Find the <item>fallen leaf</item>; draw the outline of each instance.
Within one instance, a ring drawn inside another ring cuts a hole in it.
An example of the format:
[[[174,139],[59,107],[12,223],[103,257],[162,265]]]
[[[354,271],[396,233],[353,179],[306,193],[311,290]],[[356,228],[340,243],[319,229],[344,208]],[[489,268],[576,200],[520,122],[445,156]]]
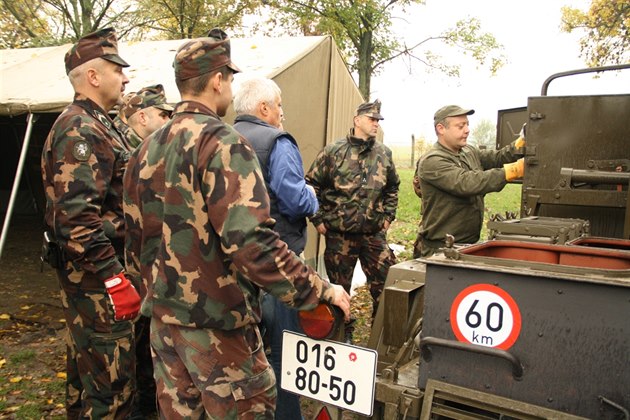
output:
[[[2,368],[6,363],[6,359],[2,358],[4,359],[0,359],[0,368]]]
[[[57,378],[59,378],[66,379],[67,377],[67,376],[66,372],[59,372],[56,374]]]
[[[13,377],[8,380],[12,383],[17,383],[21,381],[22,381],[23,378],[20,376],[15,376],[17,377]]]
[[[0,320],[7,320],[11,319],[11,318],[10,314],[0,314]]]
[[[23,306],[19,309],[26,310],[27,310],[31,308],[33,306],[25,305]]]

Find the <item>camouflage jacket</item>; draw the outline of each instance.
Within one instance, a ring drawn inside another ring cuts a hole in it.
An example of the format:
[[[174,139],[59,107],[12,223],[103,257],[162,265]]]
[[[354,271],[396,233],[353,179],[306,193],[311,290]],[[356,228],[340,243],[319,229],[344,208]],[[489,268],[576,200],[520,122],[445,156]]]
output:
[[[56,120],[44,144],[41,163],[43,182],[46,198],[46,222],[65,252],[66,258],[74,264],[75,268],[95,275],[103,281],[123,271],[122,260],[124,245],[124,219],[122,207],[122,177],[130,154],[107,113],[91,100],[81,95],[76,95],[72,104],[67,107]]]
[[[165,323],[201,328],[233,329],[260,321],[259,288],[263,288],[283,301],[300,309],[310,309],[321,300],[330,300],[334,295],[330,286],[296,256],[271,228],[274,222],[269,213],[269,199],[260,167],[251,145],[230,126],[223,123],[215,113],[200,103],[185,101],[176,105],[173,119],[146,139],[132,154],[124,181],[124,207],[127,226],[126,259],[128,271],[141,274],[147,282],[148,290],[142,309],[144,315],[157,317]]]
[[[389,148],[372,138],[366,141],[352,136],[352,132],[346,138],[328,145],[318,154],[306,176],[307,183],[314,187],[319,201],[319,211],[310,218],[315,227],[323,222],[327,229],[338,232],[359,233],[374,233],[381,230],[385,221],[392,222],[395,218],[398,201],[398,190],[400,182]]]
[[[481,150],[472,146],[466,146],[457,154],[437,143],[421,158],[417,166],[416,176],[419,180],[422,197],[422,220],[420,234],[424,245],[433,248],[443,247],[446,234],[453,235],[456,243],[474,243],[479,240],[484,214],[484,198],[485,194],[502,190],[507,183],[503,164],[513,162],[519,158],[518,149],[512,144],[498,150]]]
[[[136,149],[143,140],[133,129],[118,116],[116,116],[113,121],[116,128],[122,135],[126,146],[131,150]]]

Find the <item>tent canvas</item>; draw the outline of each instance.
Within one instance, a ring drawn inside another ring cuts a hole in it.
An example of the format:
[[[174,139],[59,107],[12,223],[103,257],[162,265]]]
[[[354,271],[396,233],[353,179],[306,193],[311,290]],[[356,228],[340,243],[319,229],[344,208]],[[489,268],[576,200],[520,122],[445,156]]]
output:
[[[270,77],[280,86],[286,119],[284,127],[295,136],[302,152],[305,168],[309,167],[319,150],[326,144],[344,136],[351,127],[353,112],[363,99],[332,39],[332,37],[232,38],[232,59],[244,71],[236,77],[236,87],[240,77],[255,74]],[[19,194],[34,203],[40,212],[43,205],[43,194],[39,172],[39,158],[46,135],[59,112],[72,100],[72,89],[65,73],[63,58],[70,45],[55,47],[14,50],[0,50],[1,62],[0,73],[0,168],[0,212],[5,212],[9,206],[14,204]],[[185,40],[126,42],[119,43],[119,53],[131,66],[125,71],[130,80],[125,92],[130,92],[152,84],[160,83],[164,85],[168,102],[175,103],[181,99],[174,82],[172,63],[176,50]],[[309,259],[318,254],[315,229],[309,228],[309,241],[305,254]],[[10,220],[11,213],[7,211],[0,240],[0,255]],[[230,110],[224,121],[232,124],[235,114]]]

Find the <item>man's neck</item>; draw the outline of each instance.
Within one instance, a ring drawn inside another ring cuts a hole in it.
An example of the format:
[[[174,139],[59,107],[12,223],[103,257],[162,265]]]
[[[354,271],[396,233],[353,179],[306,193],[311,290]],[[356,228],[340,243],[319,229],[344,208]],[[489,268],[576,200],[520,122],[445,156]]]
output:
[[[111,104],[105,102],[98,93],[98,90],[82,89],[77,89],[74,93],[83,96],[87,98],[93,102],[106,112],[108,112],[116,105],[115,103]]]
[[[362,132],[358,133],[357,132],[356,127],[351,130],[351,135],[355,138],[365,141],[369,140],[371,138],[366,134]]]
[[[438,139],[438,143],[443,147],[452,152],[456,154],[459,154],[462,148],[460,147],[450,147],[444,142],[440,139]]]
[[[213,98],[206,94],[202,95],[196,95],[186,94],[182,93],[181,95],[182,101],[192,101],[200,103],[204,105],[208,108],[215,113],[217,113],[217,105]]]

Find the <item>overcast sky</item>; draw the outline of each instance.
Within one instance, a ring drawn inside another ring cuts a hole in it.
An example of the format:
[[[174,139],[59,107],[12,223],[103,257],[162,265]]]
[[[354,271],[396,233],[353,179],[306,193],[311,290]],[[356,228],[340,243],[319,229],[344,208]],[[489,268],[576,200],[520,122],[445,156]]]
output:
[[[455,80],[437,73],[428,73],[420,62],[410,67],[402,59],[388,64],[380,74],[372,79],[372,99],[379,98],[383,102],[382,111],[385,119],[382,123],[386,143],[393,144],[397,143],[410,144],[411,135],[423,136],[432,143],[435,138],[432,125],[433,113],[441,106],[452,103],[476,109],[476,113],[470,117],[471,127],[484,118],[496,123],[497,110],[527,105],[527,96],[539,96],[544,79],[555,73],[585,67],[583,60],[579,56],[579,34],[567,34],[560,31],[561,6],[568,5],[586,10],[591,1],[585,0],[529,0],[525,1],[503,0],[427,0],[427,4],[415,6],[404,19],[396,20],[395,31],[410,45],[432,35],[439,34],[464,17],[478,17],[484,31],[492,33],[504,47],[503,52],[509,62],[493,77],[487,68],[480,68],[468,58],[461,56],[462,67],[461,76]],[[568,95],[592,93],[630,93],[630,70],[605,76],[595,81],[590,74],[559,79],[550,84],[548,95]],[[440,54],[451,62],[460,58],[460,53],[452,49],[439,49]],[[439,50],[436,42],[431,49]]]

